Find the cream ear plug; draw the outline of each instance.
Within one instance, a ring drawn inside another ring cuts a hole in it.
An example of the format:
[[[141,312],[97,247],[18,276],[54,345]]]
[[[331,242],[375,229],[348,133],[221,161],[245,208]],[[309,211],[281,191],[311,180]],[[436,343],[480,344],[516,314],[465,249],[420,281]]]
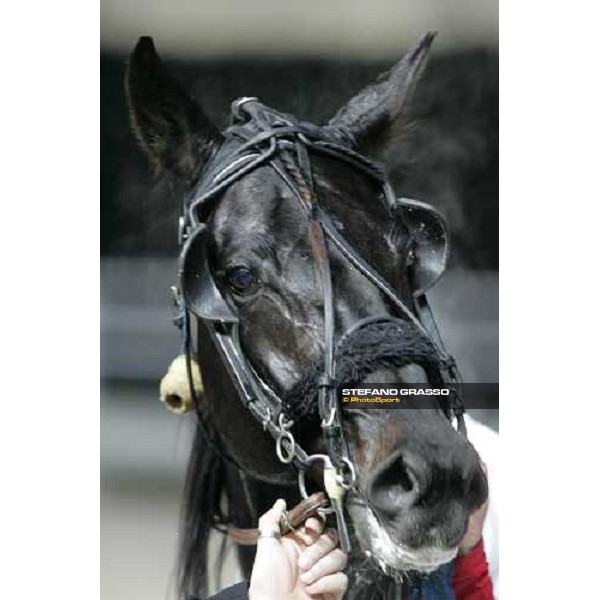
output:
[[[183,415],[193,410],[193,404],[188,377],[186,362],[186,358],[183,354],[176,357],[170,365],[165,375],[160,382],[160,401],[164,403],[167,409],[176,414]],[[192,380],[196,395],[199,399],[203,394],[203,384],[199,367],[196,361],[190,358],[191,362]]]

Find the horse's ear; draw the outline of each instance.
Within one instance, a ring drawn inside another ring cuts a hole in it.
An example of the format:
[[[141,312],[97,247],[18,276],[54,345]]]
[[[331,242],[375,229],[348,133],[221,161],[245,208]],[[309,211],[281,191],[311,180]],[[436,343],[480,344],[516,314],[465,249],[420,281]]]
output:
[[[435,33],[431,31],[422,37],[412,49],[408,51],[398,63],[388,72],[382,74],[376,83],[365,88],[347,103],[330,121],[329,125],[352,135],[362,153],[377,156],[383,151],[393,133],[394,126],[401,118],[405,109],[411,98],[413,91],[425,64]]]
[[[205,115],[200,107],[184,89],[180,83],[167,72],[155,50],[152,37],[141,37],[131,55],[127,69],[125,85],[132,128],[142,148],[157,171],[169,170],[182,177],[189,179],[197,175],[213,148],[222,139],[219,131]]]

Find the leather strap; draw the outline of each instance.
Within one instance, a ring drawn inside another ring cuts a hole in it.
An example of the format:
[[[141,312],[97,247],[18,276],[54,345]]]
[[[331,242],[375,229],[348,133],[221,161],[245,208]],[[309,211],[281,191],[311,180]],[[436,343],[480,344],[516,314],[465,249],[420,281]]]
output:
[[[284,513],[280,523],[281,536],[285,535],[301,525],[311,516],[318,516],[318,510],[327,506],[328,502],[326,495],[322,492],[317,492],[302,501],[291,510]],[[243,545],[255,545],[259,539],[260,531],[258,528],[247,529],[230,526],[227,529],[228,537],[238,544]]]

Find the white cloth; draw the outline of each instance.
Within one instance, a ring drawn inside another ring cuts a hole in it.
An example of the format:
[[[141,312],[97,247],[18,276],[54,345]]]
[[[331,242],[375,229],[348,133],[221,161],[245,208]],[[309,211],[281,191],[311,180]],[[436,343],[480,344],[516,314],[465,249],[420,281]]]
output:
[[[493,585],[495,599],[499,600],[499,507],[498,498],[499,490],[498,485],[499,463],[499,437],[498,433],[469,416],[465,414],[465,422],[469,439],[486,465],[488,472],[489,498],[489,507],[484,526],[483,532],[484,546],[488,562],[490,575]]]

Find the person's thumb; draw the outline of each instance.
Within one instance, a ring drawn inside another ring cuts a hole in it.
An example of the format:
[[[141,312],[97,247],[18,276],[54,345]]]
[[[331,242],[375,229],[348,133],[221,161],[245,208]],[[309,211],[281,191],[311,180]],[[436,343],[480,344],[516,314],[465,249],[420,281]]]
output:
[[[286,502],[282,499],[278,499],[272,508],[263,515],[259,520],[259,527],[260,535],[259,539],[269,539],[262,536],[268,536],[274,532],[280,532],[280,520],[282,515],[286,508]]]

